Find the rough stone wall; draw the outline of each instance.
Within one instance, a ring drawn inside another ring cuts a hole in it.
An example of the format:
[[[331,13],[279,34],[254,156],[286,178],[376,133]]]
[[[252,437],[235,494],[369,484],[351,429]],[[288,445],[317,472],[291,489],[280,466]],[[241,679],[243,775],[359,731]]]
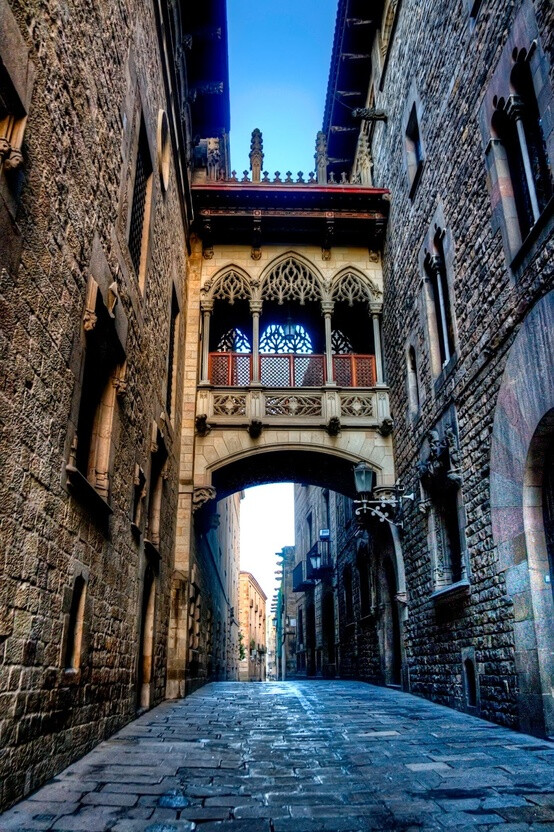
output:
[[[3,23],[12,13],[36,71],[23,148],[23,181],[16,201],[10,205],[3,188],[0,210],[3,257],[0,287],[1,345],[2,357],[0,462],[3,472],[0,499],[1,548],[0,715],[3,744],[0,803],[5,805],[33,789],[130,719],[135,714],[144,546],[131,531],[135,462],[149,472],[152,420],[156,420],[165,437],[169,462],[163,492],[155,623],[152,705],[164,696],[169,589],[175,524],[180,426],[179,395],[171,422],[161,418],[165,402],[172,283],[184,311],[184,233],[172,168],[167,193],[162,195],[157,163],[156,126],[159,107],[166,109],[152,5],[114,0],[97,5],[10,1],[11,13],[3,0],[0,11]],[[84,337],[82,319],[94,245],[99,250],[120,293],[119,309],[128,323],[126,395],[117,399],[113,438],[110,531],[106,535],[79,501],[68,494],[64,476],[79,401]],[[145,296],[141,298],[127,248],[127,226],[141,103],[154,167]],[[82,666],[76,675],[64,673],[63,645],[71,586],[79,569],[88,575]],[[182,313],[176,353],[184,331]],[[176,385],[180,390],[183,375],[178,367]]]
[[[523,4],[499,1],[483,4],[475,24],[469,20],[469,4],[459,1],[454,8],[431,2],[403,0],[381,93],[376,78],[376,105],[387,111],[388,123],[376,125],[373,147],[375,185],[391,188],[392,200],[384,258],[385,284],[384,332],[387,375],[391,390],[391,409],[395,422],[396,467],[403,486],[419,493],[415,467],[424,435],[453,401],[457,409],[471,583],[470,600],[441,612],[431,601],[432,583],[424,516],[414,507],[409,511],[403,543],[409,598],[406,642],[411,690],[458,708],[464,708],[461,649],[474,645],[480,688],[480,714],[510,726],[516,724],[516,678],[514,661],[513,606],[497,564],[497,554],[492,541],[489,508],[489,474],[490,440],[496,400],[507,353],[524,316],[552,283],[553,241],[548,229],[514,274],[507,268],[500,231],[493,231],[491,202],[487,185],[484,150],[479,124],[479,111],[515,16]],[[425,323],[421,311],[421,270],[417,255],[439,206],[453,241],[454,308],[458,337],[457,361],[437,384],[431,375]],[[404,164],[403,113],[414,90],[421,106],[420,128],[425,154],[423,172],[413,199],[408,196],[409,187]],[[410,419],[407,391],[405,344],[411,337],[417,350],[421,403],[419,417]],[[552,83],[554,33],[552,4],[537,1],[534,5],[542,47],[550,62],[550,78]]]

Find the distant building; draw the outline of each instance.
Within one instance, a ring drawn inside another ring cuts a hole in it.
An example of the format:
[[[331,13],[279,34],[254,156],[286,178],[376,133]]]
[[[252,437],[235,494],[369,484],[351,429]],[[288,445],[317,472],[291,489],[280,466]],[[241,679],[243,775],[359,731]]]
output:
[[[244,657],[239,662],[239,680],[244,681],[264,681],[266,677],[266,605],[267,597],[252,574],[241,570],[240,575],[239,602],[239,618]]]
[[[276,593],[273,606],[276,634],[276,657],[277,677],[280,681],[296,675],[296,614],[295,599],[292,586],[292,572],[295,561],[295,546],[285,546],[277,556],[281,558],[282,566],[281,581]]]

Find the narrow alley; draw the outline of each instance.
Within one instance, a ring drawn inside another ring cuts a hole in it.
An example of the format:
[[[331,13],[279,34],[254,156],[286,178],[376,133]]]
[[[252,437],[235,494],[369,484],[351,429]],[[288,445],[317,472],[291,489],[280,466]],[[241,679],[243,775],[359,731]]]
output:
[[[354,682],[288,682],[274,683],[211,683],[183,700],[166,702],[143,715],[0,818],[0,832],[39,830],[86,830],[90,832],[218,832],[316,832],[361,832],[365,830],[511,830],[554,830],[554,743],[527,736],[395,690]]]

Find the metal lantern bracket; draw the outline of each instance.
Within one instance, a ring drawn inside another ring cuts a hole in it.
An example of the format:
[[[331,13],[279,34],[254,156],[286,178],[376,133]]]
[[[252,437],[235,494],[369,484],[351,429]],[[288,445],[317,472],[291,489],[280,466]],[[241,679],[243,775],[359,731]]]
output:
[[[379,518],[380,522],[387,522],[402,529],[404,528],[403,513],[404,515],[404,502],[408,501],[412,502],[416,499],[414,493],[407,494],[402,492],[398,480],[395,485],[393,494],[379,499],[371,499],[362,494],[360,500],[354,500],[355,514],[359,517],[366,514]],[[391,518],[386,512],[392,509],[395,511]]]

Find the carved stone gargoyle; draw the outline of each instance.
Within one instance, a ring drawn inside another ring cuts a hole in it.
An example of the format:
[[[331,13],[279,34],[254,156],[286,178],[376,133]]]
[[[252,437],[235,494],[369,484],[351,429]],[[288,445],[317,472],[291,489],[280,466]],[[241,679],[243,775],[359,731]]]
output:
[[[380,435],[384,437],[391,435],[394,429],[394,421],[390,418],[384,418],[378,427],[377,430]]]
[[[210,432],[212,428],[210,424],[208,424],[208,418],[207,414],[201,414],[196,416],[195,422],[195,426],[196,432],[199,436],[203,437],[207,436]]]
[[[250,437],[253,439],[256,439],[260,437],[263,429],[263,425],[261,421],[253,418],[249,424],[247,429]]]
[[[338,436],[341,430],[341,425],[340,418],[336,416],[332,416],[329,420],[326,427],[327,432],[329,436],[334,437]]]
[[[387,115],[383,110],[372,107],[369,108],[356,108],[352,110],[352,117],[361,119],[367,121],[375,122],[376,121],[387,121]]]
[[[427,437],[429,448],[426,458],[417,463],[417,469],[422,484],[427,491],[432,491],[444,487],[460,487],[462,480],[459,470],[459,455],[456,435],[451,426],[445,428],[442,438],[437,430],[428,430]]]

